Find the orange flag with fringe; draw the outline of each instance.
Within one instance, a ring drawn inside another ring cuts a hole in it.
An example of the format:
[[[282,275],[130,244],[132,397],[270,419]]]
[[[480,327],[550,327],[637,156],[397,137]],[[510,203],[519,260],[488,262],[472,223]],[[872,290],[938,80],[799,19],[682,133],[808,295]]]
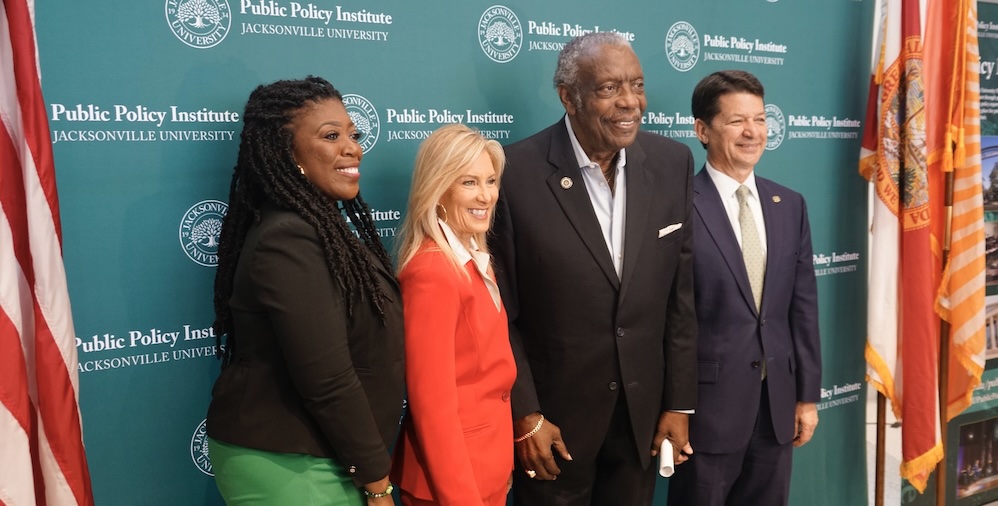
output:
[[[971,404],[973,390],[980,382],[985,360],[985,247],[982,188],[980,128],[979,61],[976,0],[932,0],[928,5],[925,40],[926,96],[927,123],[926,134],[932,215],[943,219],[933,219],[932,243],[937,269],[943,271],[935,310],[949,323],[949,363],[947,406],[947,420],[954,418]],[[945,179],[948,172],[953,174],[952,214],[948,217],[945,212]],[[945,243],[945,225],[948,220],[951,226],[951,243],[947,264],[942,266],[942,250]]]

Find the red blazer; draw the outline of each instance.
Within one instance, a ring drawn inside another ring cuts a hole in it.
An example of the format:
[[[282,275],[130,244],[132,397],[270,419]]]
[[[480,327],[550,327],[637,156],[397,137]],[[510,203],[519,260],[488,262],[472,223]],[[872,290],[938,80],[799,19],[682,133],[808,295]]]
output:
[[[452,262],[429,239],[399,275],[404,308],[406,371],[409,409],[393,459],[392,479],[400,488],[418,499],[429,500],[442,505],[463,505],[482,504],[482,499],[504,492],[513,467],[512,419],[509,397],[517,373],[508,336],[507,315],[502,305],[497,309],[482,277],[471,260],[464,267],[470,279],[457,270]]]

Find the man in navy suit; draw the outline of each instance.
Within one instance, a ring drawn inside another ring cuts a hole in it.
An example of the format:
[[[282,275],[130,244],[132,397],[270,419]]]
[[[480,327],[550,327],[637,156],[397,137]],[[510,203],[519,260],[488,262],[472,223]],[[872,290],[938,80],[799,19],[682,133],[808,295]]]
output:
[[[768,141],[763,86],[752,74],[741,71],[721,71],[704,78],[693,91],[692,106],[696,135],[707,151],[707,164],[694,178],[694,271],[695,305],[698,322],[698,404],[690,422],[690,442],[696,450],[688,464],[677,468],[669,484],[670,506],[787,505],[793,449],[810,441],[818,421],[816,403],[820,397],[821,370],[816,281],[812,261],[812,245],[805,203],[801,195],[753,173]]]
[[[502,179],[490,249],[494,255],[498,282],[510,322],[509,331],[518,374],[511,396],[516,460],[513,493],[516,505],[646,505],[652,502],[655,483],[654,457],[668,438],[676,463],[685,462],[690,451],[687,434],[688,412],[696,408],[696,318],[693,312],[691,227],[693,163],[690,148],[669,139],[639,130],[646,103],[643,70],[629,42],[610,32],[595,32],[569,41],[560,54],[553,81],[566,114],[546,129],[506,148],[507,166]]]

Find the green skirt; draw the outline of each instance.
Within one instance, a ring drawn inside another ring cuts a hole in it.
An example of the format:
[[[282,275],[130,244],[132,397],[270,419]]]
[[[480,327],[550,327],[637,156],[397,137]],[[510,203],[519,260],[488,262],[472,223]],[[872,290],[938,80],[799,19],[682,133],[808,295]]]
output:
[[[266,505],[339,506],[364,506],[366,501],[344,468],[332,459],[300,454],[268,452],[234,445],[208,438],[209,454],[217,486],[227,505],[249,506]]]

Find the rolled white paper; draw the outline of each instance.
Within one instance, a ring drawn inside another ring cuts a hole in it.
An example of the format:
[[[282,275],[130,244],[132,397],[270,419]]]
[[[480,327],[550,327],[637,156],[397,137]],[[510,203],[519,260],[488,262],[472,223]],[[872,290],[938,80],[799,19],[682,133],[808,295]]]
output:
[[[659,474],[662,476],[667,478],[673,475],[675,468],[673,456],[673,448],[671,442],[666,438],[661,443],[659,455],[660,460],[659,467]]]

